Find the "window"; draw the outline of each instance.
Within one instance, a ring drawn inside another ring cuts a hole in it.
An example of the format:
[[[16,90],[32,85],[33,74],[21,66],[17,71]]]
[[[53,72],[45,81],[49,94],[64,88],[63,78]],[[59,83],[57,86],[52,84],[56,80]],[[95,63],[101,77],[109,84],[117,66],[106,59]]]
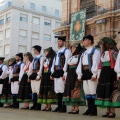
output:
[[[11,13],[8,13],[6,16],[6,22],[12,21],[11,20]]]
[[[8,3],[8,7],[11,7],[12,6],[12,2],[9,1]]]
[[[42,12],[45,13],[46,13],[46,6],[42,6]]]
[[[25,30],[20,30],[20,34],[19,32],[20,37],[27,37],[27,31]]]
[[[40,19],[36,17],[33,17],[33,23],[36,24],[40,24]]]
[[[0,56],[2,56],[3,52],[2,53],[3,49],[2,46],[1,48],[0,46]]]
[[[49,20],[45,20],[44,24],[46,25],[44,26],[51,26],[51,21]]]
[[[81,0],[80,5],[81,10],[82,9],[86,9],[86,18],[88,19],[94,17],[97,13],[96,14],[96,9],[95,0]]]
[[[31,7],[30,8],[34,10],[35,10],[35,3],[31,3]]]
[[[8,45],[6,45],[5,48],[5,55],[8,55],[10,50],[10,46]]]
[[[51,40],[51,36],[49,35],[44,35],[44,40],[49,41]]]
[[[0,40],[3,40],[3,32],[0,32]]]
[[[32,33],[32,38],[35,39],[39,39],[39,33],[35,32]]]
[[[10,29],[6,29],[5,36],[6,39],[10,38]]]
[[[59,16],[59,10],[55,9],[55,16]]]
[[[25,53],[26,51],[26,47],[24,46],[19,46],[19,52],[21,53]]]
[[[20,21],[27,22],[28,20],[28,16],[24,14],[20,14]]]
[[[61,24],[60,22],[56,22],[56,28],[60,28]]]
[[[0,25],[3,25],[4,23],[4,16],[0,17]]]

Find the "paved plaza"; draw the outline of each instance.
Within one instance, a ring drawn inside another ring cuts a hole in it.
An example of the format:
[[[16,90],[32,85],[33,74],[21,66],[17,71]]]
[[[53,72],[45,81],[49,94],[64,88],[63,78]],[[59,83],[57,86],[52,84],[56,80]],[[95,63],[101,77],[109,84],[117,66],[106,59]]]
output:
[[[117,117],[115,119],[111,119],[99,117],[104,113],[105,113],[105,109],[98,109],[99,116],[95,117],[85,116],[82,115],[83,111],[84,113],[85,107],[81,107],[80,112],[80,114],[78,115],[70,115],[66,113],[60,113],[46,112],[38,111],[24,110],[18,109],[20,110],[16,109],[10,109],[0,108],[0,120],[120,120],[120,109],[116,109]],[[70,107],[68,107],[68,110],[70,110]],[[54,105],[53,109],[55,107]]]

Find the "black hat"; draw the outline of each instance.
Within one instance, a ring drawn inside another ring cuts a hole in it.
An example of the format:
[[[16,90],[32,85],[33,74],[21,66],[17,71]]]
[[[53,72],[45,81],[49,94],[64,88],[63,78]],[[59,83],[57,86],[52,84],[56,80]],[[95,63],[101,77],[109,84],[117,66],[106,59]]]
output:
[[[66,41],[66,36],[56,36],[54,37],[59,39],[58,40]]]
[[[19,53],[15,55],[19,57],[20,57],[22,62],[23,60],[23,53]]]
[[[41,52],[42,47],[38,45],[36,45],[32,47],[37,50],[39,52]]]
[[[91,40],[92,44],[94,43],[94,37],[91,35],[87,35],[83,37],[83,42],[86,38],[87,39]]]
[[[4,57],[0,57],[0,60],[3,61],[4,61],[5,58]]]

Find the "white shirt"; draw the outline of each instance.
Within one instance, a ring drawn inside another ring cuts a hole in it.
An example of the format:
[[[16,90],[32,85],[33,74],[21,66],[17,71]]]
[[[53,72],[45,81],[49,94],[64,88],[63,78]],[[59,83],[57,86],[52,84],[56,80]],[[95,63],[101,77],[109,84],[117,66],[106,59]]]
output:
[[[8,69],[6,65],[2,64],[1,63],[0,68],[2,67],[2,71],[3,71],[1,75],[0,74],[0,79],[5,79],[7,76],[6,72]]]
[[[22,63],[20,67],[19,80],[20,82],[21,80],[23,75],[23,71],[24,63]],[[13,78],[13,70],[15,69],[12,69],[9,79]],[[18,65],[22,62],[17,62],[17,66]]]
[[[64,73],[67,71],[68,63],[69,58],[73,55],[72,54],[70,50],[66,49],[65,54],[65,63],[63,69]],[[55,72],[54,71],[54,67],[58,65],[59,59],[58,55],[60,52],[64,52],[65,48],[66,47],[61,47],[63,48],[60,48],[57,54],[56,58],[54,58],[53,63],[51,69],[51,73]]]
[[[117,74],[118,77],[120,77],[120,51],[119,51],[116,62],[114,69]]]
[[[83,54],[82,54],[77,68],[76,72],[78,76],[78,79],[81,79],[83,74],[82,71],[82,66],[84,65],[88,65],[88,54],[90,54],[93,48],[93,46],[92,46],[88,48],[87,49]],[[92,59],[93,65],[92,63],[91,71],[93,75],[92,77],[97,77],[99,64],[100,62],[100,51],[99,51],[96,49],[93,55]]]
[[[42,73],[44,61],[45,59],[43,55],[40,59],[41,54],[37,55],[36,54],[36,58],[40,58],[39,62],[40,60],[40,68],[38,73],[36,74],[38,74],[37,79],[39,79]],[[34,61],[33,59],[32,66],[33,66]],[[31,67],[30,70],[32,69],[33,71],[33,67]]]

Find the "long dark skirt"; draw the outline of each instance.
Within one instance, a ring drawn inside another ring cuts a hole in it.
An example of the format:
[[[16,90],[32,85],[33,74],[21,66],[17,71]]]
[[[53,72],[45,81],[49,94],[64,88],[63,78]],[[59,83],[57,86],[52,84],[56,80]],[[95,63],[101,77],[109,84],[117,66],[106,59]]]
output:
[[[2,103],[12,103],[11,89],[11,85],[9,83],[9,77],[5,78],[7,79],[4,79],[3,87],[2,91],[1,100]]]
[[[120,102],[117,102],[113,101],[113,97],[114,97],[113,95],[115,91],[116,91],[118,86],[116,85],[117,83],[117,76],[115,72],[113,71],[115,70],[110,68],[112,67],[108,66],[104,66],[101,71],[101,72],[98,85],[97,88],[97,97],[95,103],[97,106],[104,107],[116,107],[120,106]]]
[[[50,80],[50,73],[46,72],[48,73],[43,73],[40,87],[39,97],[38,102],[42,104],[42,103],[45,104],[55,104],[57,102],[56,99],[56,95],[54,91],[54,81],[52,80]]]
[[[22,102],[31,102],[32,100],[32,95],[31,97],[32,92],[31,88],[31,84],[32,83],[28,82],[28,78],[27,74],[24,74],[21,80],[18,94],[18,98],[17,101]]]
[[[82,83],[77,80],[76,68],[70,68],[68,71],[67,78],[66,79],[65,88],[63,100],[64,101],[66,105],[81,105],[79,106],[85,105],[84,96],[82,87]]]

